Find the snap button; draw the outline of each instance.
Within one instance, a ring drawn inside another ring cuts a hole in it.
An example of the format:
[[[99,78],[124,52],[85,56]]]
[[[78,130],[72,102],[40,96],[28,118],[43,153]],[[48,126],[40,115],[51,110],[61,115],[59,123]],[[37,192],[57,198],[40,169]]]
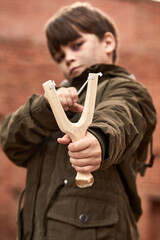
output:
[[[65,186],[68,182],[68,180],[66,178],[64,181]]]
[[[84,223],[88,221],[88,216],[84,214],[82,214],[79,216],[79,220]]]

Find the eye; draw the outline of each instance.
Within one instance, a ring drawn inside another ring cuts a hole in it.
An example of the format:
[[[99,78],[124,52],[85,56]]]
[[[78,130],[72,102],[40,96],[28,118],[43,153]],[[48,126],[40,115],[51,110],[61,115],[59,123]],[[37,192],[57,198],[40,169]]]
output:
[[[72,45],[72,49],[74,50],[78,50],[83,44],[83,41],[75,43]]]
[[[63,53],[61,54],[57,54],[55,57],[55,61],[58,63],[62,62],[62,61],[64,58],[64,54]]]

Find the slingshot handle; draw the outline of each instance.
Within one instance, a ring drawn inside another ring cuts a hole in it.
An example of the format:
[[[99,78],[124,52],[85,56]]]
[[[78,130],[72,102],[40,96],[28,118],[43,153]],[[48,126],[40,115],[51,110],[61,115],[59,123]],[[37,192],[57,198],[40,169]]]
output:
[[[92,186],[94,182],[94,178],[92,174],[90,173],[83,173],[77,172],[75,179],[76,185],[80,188],[86,188]],[[85,136],[86,132],[87,131],[76,131],[76,135],[74,136],[74,140],[72,140],[72,139],[71,137],[72,142],[75,142]]]
[[[94,181],[93,175],[90,173],[85,173],[87,174],[77,172],[76,179],[75,177],[76,185],[80,188],[84,188],[89,187],[93,185]]]

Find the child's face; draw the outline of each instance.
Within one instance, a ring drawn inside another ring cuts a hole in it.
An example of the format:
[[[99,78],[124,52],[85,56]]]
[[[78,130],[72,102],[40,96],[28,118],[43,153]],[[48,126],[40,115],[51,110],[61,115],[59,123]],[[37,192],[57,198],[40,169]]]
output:
[[[65,46],[61,46],[60,51],[55,54],[55,59],[65,77],[70,81],[75,77],[79,76],[85,69],[93,65],[98,64],[107,64],[112,63],[112,59],[106,52],[106,47],[107,43],[106,43],[105,39],[99,40],[99,39],[95,34],[91,34],[81,33],[81,37],[72,42],[70,42]]]

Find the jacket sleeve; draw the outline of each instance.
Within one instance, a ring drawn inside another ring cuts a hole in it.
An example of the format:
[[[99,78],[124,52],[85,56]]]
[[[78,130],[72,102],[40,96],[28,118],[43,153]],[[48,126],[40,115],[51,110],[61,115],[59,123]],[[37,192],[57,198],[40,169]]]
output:
[[[49,106],[43,96],[37,95],[33,95],[27,102],[24,106],[20,107],[17,111],[9,115],[2,121],[1,130],[1,141],[2,147],[7,156],[16,164],[22,166],[26,166],[28,161],[39,146],[45,139],[48,136],[54,131],[59,130],[52,112],[49,107]]]
[[[116,80],[111,80],[107,87],[104,84],[100,87],[104,89],[101,95],[101,99],[99,100],[95,110],[94,118],[89,130],[99,139],[102,149],[104,161],[102,163],[102,167],[108,167],[114,164],[118,164],[129,156],[137,150],[144,138],[151,135],[155,127],[156,121],[156,113],[150,96],[145,88],[135,80],[126,80],[126,79],[118,81]]]

